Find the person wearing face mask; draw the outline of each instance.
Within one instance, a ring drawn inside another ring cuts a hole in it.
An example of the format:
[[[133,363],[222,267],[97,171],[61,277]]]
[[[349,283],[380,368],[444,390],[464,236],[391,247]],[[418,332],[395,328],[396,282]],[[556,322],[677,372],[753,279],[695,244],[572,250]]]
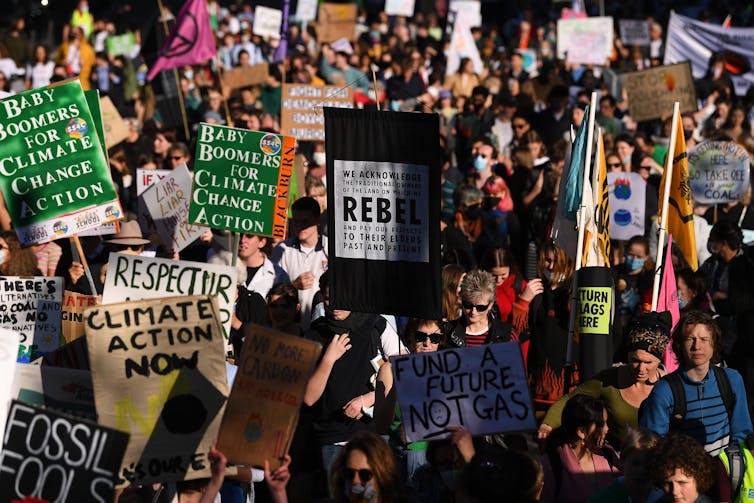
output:
[[[615,279],[617,303],[617,312],[619,319],[618,328],[625,326],[629,319],[645,310],[647,304],[651,303],[651,298],[653,283],[653,262],[649,254],[649,241],[643,236],[634,236],[627,243],[623,262],[612,269]],[[616,338],[620,340],[620,330],[617,330]]]
[[[332,489],[335,503],[397,503],[405,500],[405,496],[402,492],[399,482],[398,469],[393,455],[387,443],[374,433],[366,432],[359,432],[344,446],[342,452],[333,465]]]
[[[678,303],[681,314],[695,310],[709,312],[710,305],[706,295],[707,289],[705,275],[699,271],[694,271],[689,268],[684,268],[676,272],[676,280],[678,292]]]
[[[453,226],[466,238],[471,245],[476,263],[491,249],[503,247],[504,243],[495,220],[483,207],[484,195],[482,191],[475,186],[469,185],[462,185],[455,190],[453,198],[457,209],[454,218]]]

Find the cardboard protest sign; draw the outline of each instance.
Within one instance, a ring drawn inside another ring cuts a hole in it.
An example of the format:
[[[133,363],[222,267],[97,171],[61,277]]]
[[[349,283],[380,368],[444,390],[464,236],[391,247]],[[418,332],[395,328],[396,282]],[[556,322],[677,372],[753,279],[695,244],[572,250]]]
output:
[[[99,139],[80,82],[75,80],[52,87],[35,89],[7,97],[0,102],[0,156],[4,160],[0,165],[0,187],[20,241],[25,246],[70,236],[88,228],[96,227],[105,222],[122,218],[123,212],[112,181],[109,167],[99,143]]]
[[[96,407],[99,423],[129,433],[131,437],[119,474],[119,485],[186,480],[210,476],[209,449],[217,435],[228,392],[225,367],[224,344],[216,301],[207,295],[177,297],[130,302],[92,308],[86,314],[86,340],[90,355]]]
[[[409,17],[413,16],[414,12],[415,4],[415,0],[386,0],[384,9],[385,13],[392,16],[393,15]]]
[[[253,27],[252,29],[254,34],[266,38],[280,39],[280,35],[282,20],[282,10],[271,8],[260,5],[256,5],[255,8]]]
[[[84,322],[83,313],[88,308],[97,305],[99,298],[95,295],[86,295],[66,290],[63,292],[62,309],[62,334],[66,342],[70,342],[84,335]]]
[[[613,349],[612,325],[614,309],[614,287],[613,276],[609,267],[582,267],[578,272],[578,303],[577,323],[579,338],[579,368],[582,376],[587,380],[612,364]]]
[[[407,442],[449,437],[450,433],[447,428],[451,426],[460,426],[475,435],[510,432],[531,431],[537,427],[519,343],[510,342],[483,346],[443,350],[432,353],[420,353],[391,357],[392,370]]]
[[[604,65],[611,54],[613,43],[613,17],[591,17],[579,19],[559,19],[557,25],[557,55],[559,59],[566,59],[571,63]]]
[[[228,266],[194,262],[112,253],[109,259],[103,293],[102,304],[108,304],[130,300],[161,298],[183,295],[198,295],[202,294],[217,295],[220,315],[220,322],[224,329],[226,339],[230,333],[230,324],[237,281],[237,272],[235,268]]]
[[[109,96],[100,97],[100,103],[102,118],[102,126],[104,130],[104,137],[106,146],[108,149],[122,142],[128,137],[129,131],[129,127],[123,119],[115,106]]]
[[[217,448],[226,455],[230,462],[252,466],[264,466],[265,459],[278,464],[290,446],[297,424],[299,411],[309,377],[322,349],[321,344],[256,325],[246,325],[244,345],[238,365],[238,370],[222,422]]]
[[[26,363],[54,350],[60,346],[61,324],[61,305],[63,298],[63,279],[59,277],[26,277],[0,276],[0,327],[19,332],[21,337],[18,349],[18,361]]]
[[[358,312],[389,313],[432,319],[441,315],[440,254],[439,229],[435,224],[440,217],[440,203],[439,128],[437,116],[427,114],[399,113],[325,108],[328,194],[328,228],[332,230],[329,242],[330,305]]]
[[[281,112],[281,130],[283,134],[292,136],[299,140],[313,140],[324,141],[325,137],[324,124],[324,116],[322,112],[322,107],[353,108],[353,87],[340,88],[336,86],[322,86],[290,84],[283,84]]]
[[[25,501],[30,498],[57,503],[70,502],[113,502],[115,478],[128,442],[128,434],[87,421],[13,400],[8,416],[8,426],[4,437],[0,467],[0,502]]]
[[[137,46],[134,32],[129,32],[121,35],[112,35],[108,36],[106,44],[108,53],[113,56],[128,54],[135,50]]]
[[[96,414],[91,376],[90,371],[37,365],[17,365],[11,394],[13,399],[29,404],[47,408],[57,412],[96,421]]]
[[[346,38],[352,42],[355,38],[355,30],[357,22],[357,4],[319,3],[318,20],[316,26],[318,40],[323,43],[332,42],[341,38]]]
[[[650,44],[650,23],[645,20],[641,20],[619,19],[619,31],[621,40],[625,46],[634,46],[632,45],[647,46]]]
[[[609,196],[610,220],[610,233],[611,239],[620,240],[627,240],[636,235],[644,235],[646,204],[646,191],[647,183],[638,173],[616,172],[608,172],[607,177]]]
[[[295,19],[300,22],[308,22],[316,20],[317,10],[317,0],[300,0],[297,2],[297,6],[295,15]]]
[[[281,238],[285,238],[289,189],[291,181],[296,140],[292,137],[201,123],[199,127],[196,150],[193,190],[189,213],[190,222],[214,228]]]
[[[170,174],[173,170],[161,169],[153,169],[137,168],[136,184],[137,196],[142,195],[146,190],[146,189],[163,179]]]
[[[181,251],[198,238],[206,231],[207,227],[189,223],[188,219],[190,198],[192,186],[192,176],[186,165],[182,164],[163,179],[146,190],[141,196],[140,202],[144,204],[159,235],[164,245],[177,251]]]
[[[456,12],[455,19],[455,23],[459,23],[469,27],[478,27],[482,26],[481,2],[477,0],[451,0],[451,1],[447,10]]]
[[[269,75],[269,67],[268,63],[260,63],[255,65],[240,67],[235,67],[229,70],[224,70],[221,82],[222,91],[225,98],[230,97],[232,91],[236,89],[265,83]]]
[[[630,115],[633,120],[642,121],[656,119],[672,110],[675,101],[679,101],[681,113],[698,111],[694,83],[688,62],[672,65],[663,66],[637,72],[631,72],[623,74],[623,87],[627,93]]]
[[[8,409],[8,405],[12,396],[11,386],[13,382],[16,365],[16,362],[21,335],[17,332],[4,328],[0,328],[0,432],[5,432],[5,420],[7,416]]]
[[[694,201],[703,204],[717,204],[737,201],[745,195],[749,187],[750,179],[750,162],[748,153],[743,146],[735,142],[711,141],[704,141],[688,153],[689,173],[691,184],[691,191]]]

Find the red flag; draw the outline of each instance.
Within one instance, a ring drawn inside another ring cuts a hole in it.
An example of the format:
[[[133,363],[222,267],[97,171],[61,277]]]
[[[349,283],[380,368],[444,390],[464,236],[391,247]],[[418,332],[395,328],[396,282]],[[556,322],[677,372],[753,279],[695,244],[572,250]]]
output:
[[[672,262],[671,247],[672,249],[672,235],[668,235],[668,241],[664,265],[664,271],[658,298],[657,307],[657,312],[669,311],[672,318],[672,323],[671,334],[680,318],[680,313],[678,301],[678,295],[676,279]],[[678,368],[678,363],[669,343],[664,354],[663,360],[667,374]]]
[[[211,27],[209,14],[206,0],[188,0],[183,6],[178,14],[176,22],[161,50],[158,59],[148,73],[147,80],[151,81],[160,71],[171,69],[186,65],[202,64],[214,57],[217,53],[214,35]]]

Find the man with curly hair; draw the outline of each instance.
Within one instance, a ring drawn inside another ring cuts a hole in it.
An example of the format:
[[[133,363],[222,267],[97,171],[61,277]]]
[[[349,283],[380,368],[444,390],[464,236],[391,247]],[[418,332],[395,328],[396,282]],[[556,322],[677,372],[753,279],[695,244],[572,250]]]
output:
[[[651,472],[655,477],[655,484],[663,489],[672,501],[680,503],[712,503],[713,500],[704,494],[713,487],[713,474],[712,459],[708,456],[703,448],[686,435],[678,433],[671,433],[662,439],[655,452],[654,461]]]

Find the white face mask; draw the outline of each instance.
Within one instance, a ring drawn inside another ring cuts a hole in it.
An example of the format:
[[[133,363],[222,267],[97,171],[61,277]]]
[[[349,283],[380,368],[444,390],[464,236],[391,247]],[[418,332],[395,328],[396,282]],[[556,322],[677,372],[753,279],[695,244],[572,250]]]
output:
[[[319,166],[325,166],[326,164],[326,153],[324,152],[314,152],[312,156],[312,160]]]
[[[7,253],[7,251],[5,250],[0,250],[0,264],[4,263],[6,259]]]

